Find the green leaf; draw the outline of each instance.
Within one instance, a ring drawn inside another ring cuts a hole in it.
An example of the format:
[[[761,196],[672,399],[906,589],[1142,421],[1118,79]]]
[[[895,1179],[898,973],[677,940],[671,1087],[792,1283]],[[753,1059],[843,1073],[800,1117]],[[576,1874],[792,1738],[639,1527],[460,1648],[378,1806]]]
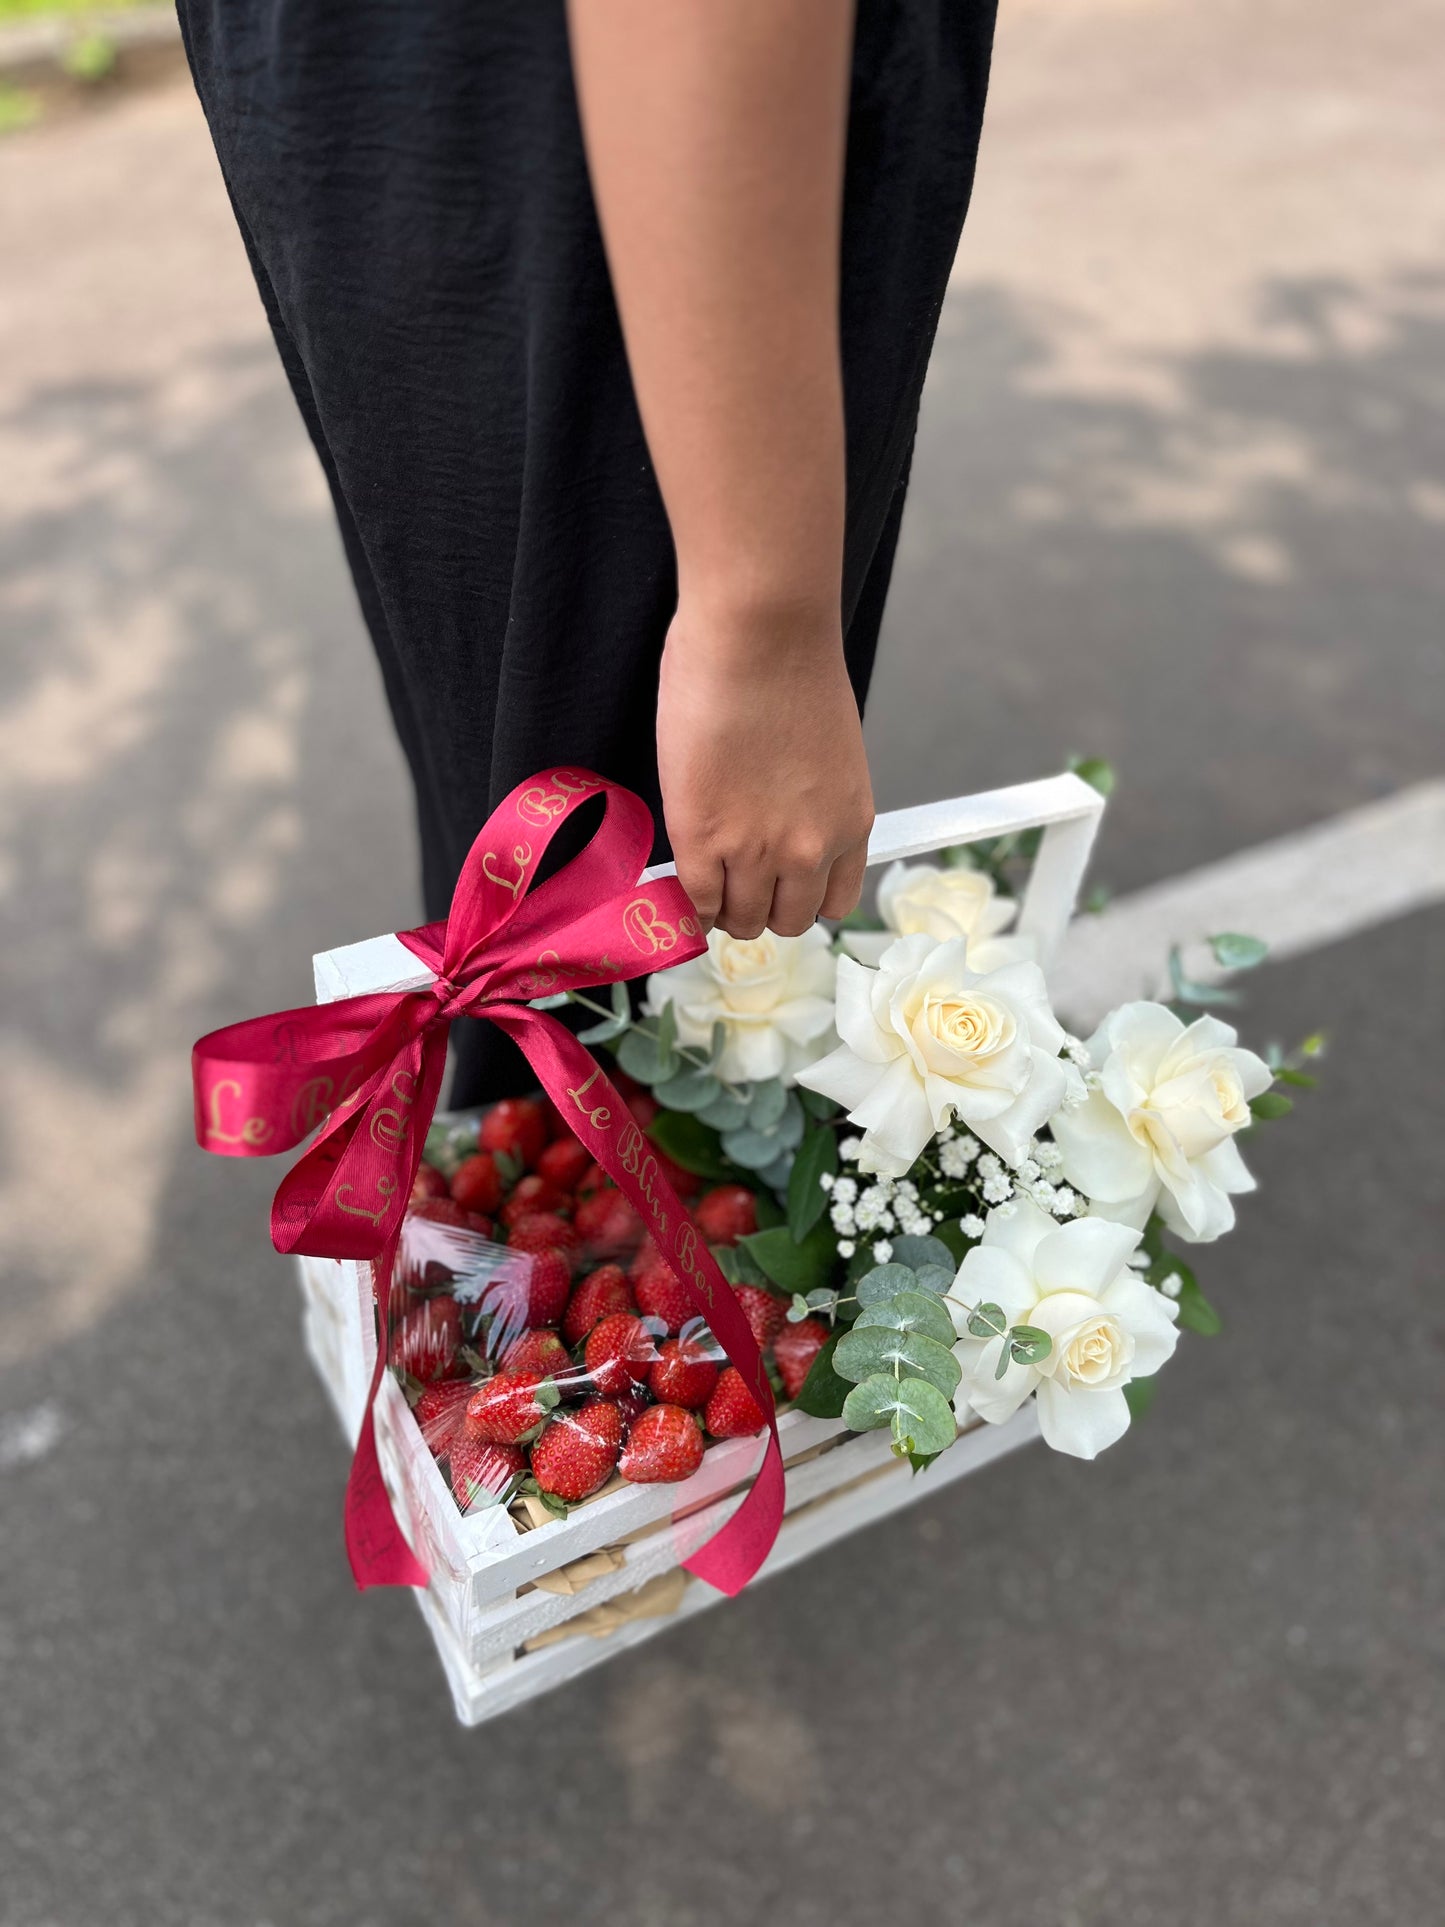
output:
[[[861,1329],[855,1325],[841,1340],[833,1362],[839,1375],[857,1382],[877,1372],[923,1377],[950,1397],[961,1379],[961,1369],[950,1348],[920,1333],[875,1328]]]
[[[824,1126],[817,1126],[806,1134],[800,1146],[789,1177],[787,1199],[788,1227],[794,1238],[801,1241],[823,1215],[828,1203],[828,1195],[819,1180],[837,1171],[836,1137],[832,1130]]]
[[[748,1107],[747,1123],[751,1128],[763,1133],[770,1133],[782,1118],[787,1102],[787,1093],[780,1079],[775,1078],[754,1084]]]
[[[796,1093],[788,1090],[785,1094],[785,1106],[783,1114],[774,1130],[775,1139],[783,1149],[794,1151],[800,1146],[807,1124],[806,1114]]]
[[[916,1276],[908,1266],[891,1263],[871,1268],[857,1281],[856,1290],[859,1304],[866,1307],[882,1302],[901,1292],[917,1290]]]
[[[676,1052],[677,1029],[675,1005],[672,999],[667,999],[658,1015],[656,1047],[659,1059],[668,1069],[666,1074],[670,1074]]]
[[[1132,1420],[1139,1420],[1149,1411],[1154,1402],[1158,1379],[1152,1376],[1128,1380],[1122,1387]]]
[[[697,1068],[684,1068],[673,1076],[653,1086],[653,1093],[659,1103],[667,1109],[695,1114],[705,1112],[722,1088],[711,1073]]]
[[[1319,1078],[1287,1065],[1282,1065],[1275,1070],[1277,1081],[1297,1088],[1316,1089],[1319,1085]]]
[[[727,1026],[719,1019],[713,1025],[709,1043],[707,1068],[715,1072],[727,1045]]]
[[[698,1176],[719,1182],[734,1181],[737,1173],[723,1158],[716,1133],[712,1131],[695,1116],[683,1112],[659,1111],[645,1133],[657,1147],[682,1168]]]
[[[855,1323],[854,1330],[890,1328],[905,1332],[918,1332],[945,1346],[951,1346],[955,1339],[952,1321],[938,1297],[918,1291],[904,1291],[888,1299],[865,1306]]]
[[[1207,1299],[1192,1276],[1185,1276],[1177,1303],[1179,1308],[1179,1325],[1202,1336],[1216,1336],[1223,1329],[1223,1322],[1217,1310]]]
[[[838,1115],[840,1108],[835,1101],[821,1094],[799,1086],[796,1091],[801,1104],[808,1115],[816,1119],[826,1121]]]
[[[785,1196],[794,1159],[792,1151],[784,1151],[777,1156],[773,1163],[763,1168],[760,1174],[766,1186],[774,1193]]]
[[[932,1236],[948,1250],[952,1266],[955,1271],[968,1251],[973,1248],[974,1241],[969,1240],[962,1231],[957,1216],[936,1226]]]
[[[833,1369],[833,1356],[842,1333],[836,1334],[827,1340],[814,1359],[795,1404],[802,1411],[812,1416],[834,1418],[841,1416],[851,1385]]]
[[[755,1193],[755,1212],[760,1230],[771,1229],[783,1225],[786,1221],[785,1211],[770,1191],[760,1190]]]
[[[1223,932],[1209,937],[1208,941],[1216,962],[1226,970],[1242,970],[1257,967],[1268,955],[1268,944],[1256,937],[1234,932]]]
[[[1069,769],[1103,796],[1109,798],[1116,786],[1116,773],[1113,767],[1107,760],[1096,757],[1078,758],[1072,756],[1069,760]]]
[[[926,1265],[945,1266],[952,1277],[956,1264],[948,1247],[937,1236],[906,1234],[892,1240],[892,1262],[917,1270]]]
[[[1266,1120],[1276,1119],[1290,1114],[1294,1107],[1293,1100],[1279,1092],[1268,1090],[1250,1100],[1250,1110],[1255,1119]]]
[[[941,1455],[937,1452],[924,1452],[908,1451],[905,1455],[908,1459],[914,1473],[916,1474],[927,1470],[930,1465]]]
[[[969,1335],[985,1342],[1004,1335],[1008,1325],[1007,1317],[1001,1306],[991,1301],[977,1306],[967,1316],[967,1328]]]
[[[829,1226],[818,1225],[801,1241],[795,1241],[786,1227],[776,1227],[751,1234],[738,1241],[772,1281],[786,1293],[810,1291],[827,1283],[836,1261],[836,1251]]]

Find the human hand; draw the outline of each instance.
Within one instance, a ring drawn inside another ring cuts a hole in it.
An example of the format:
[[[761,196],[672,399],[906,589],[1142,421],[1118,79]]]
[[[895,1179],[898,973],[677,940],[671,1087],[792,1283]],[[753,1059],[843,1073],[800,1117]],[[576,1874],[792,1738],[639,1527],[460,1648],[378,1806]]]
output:
[[[665,817],[680,880],[704,922],[739,938],[756,938],[766,928],[787,936],[802,934],[818,915],[841,918],[858,903],[874,809],[858,707],[846,672],[837,617],[794,612],[742,619],[678,607],[662,658],[657,721],[658,762]]]

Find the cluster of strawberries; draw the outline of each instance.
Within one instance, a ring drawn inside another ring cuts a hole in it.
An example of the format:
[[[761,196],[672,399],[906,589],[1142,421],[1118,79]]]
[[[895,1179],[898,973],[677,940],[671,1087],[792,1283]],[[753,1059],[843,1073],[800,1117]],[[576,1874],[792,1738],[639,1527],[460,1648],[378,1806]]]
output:
[[[446,1467],[460,1509],[532,1488],[557,1508],[585,1499],[616,1473],[632,1483],[677,1482],[698,1470],[707,1440],[755,1435],[765,1420],[737,1369],[730,1366],[626,1196],[614,1186],[545,1099],[511,1099],[481,1116],[476,1149],[447,1178],[433,1164],[420,1165],[409,1215],[503,1242],[532,1259],[524,1287],[490,1290],[476,1306],[460,1301],[446,1266],[430,1265],[395,1292],[389,1358],[411,1391],[415,1415],[433,1455]],[[827,1333],[818,1320],[789,1324],[785,1299],[756,1284],[732,1286],[783,1396],[795,1398]],[[656,1154],[711,1247],[730,1245],[757,1229],[756,1198],[741,1184],[721,1184],[698,1196],[700,1180]],[[645,1129],[658,1109],[650,1093],[618,1077],[634,1115]]]

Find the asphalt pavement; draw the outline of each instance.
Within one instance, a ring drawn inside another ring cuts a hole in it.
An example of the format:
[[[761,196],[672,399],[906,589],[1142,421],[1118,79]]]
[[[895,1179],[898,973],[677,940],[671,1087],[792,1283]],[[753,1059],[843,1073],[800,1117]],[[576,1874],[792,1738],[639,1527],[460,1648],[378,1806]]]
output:
[[[416,919],[410,803],[315,468],[274,361],[193,99],[179,79],[0,145],[8,288],[0,315],[0,791],[7,814],[0,1390],[1,1927],[480,1927],[604,1918],[649,1927],[856,1927],[882,1918],[1033,1927],[1435,1927],[1444,1861],[1440,1151],[1445,911],[1427,911],[1256,977],[1244,1022],[1258,1040],[1331,1032],[1325,1087],[1250,1148],[1263,1190],[1200,1271],[1228,1331],[1182,1347],[1147,1421],[1093,1467],[1027,1451],[475,1733],[460,1730],[413,1603],[351,1590],[338,1533],[346,1451],[301,1349],[294,1282],[265,1244],[271,1168],[205,1159],[190,1143],[186,1054],[203,1029],[308,998],[310,952]],[[1021,0],[1003,27],[976,199],[940,332],[868,735],[885,806],[1046,773],[1076,750],[1119,766],[1094,876],[1126,890],[1441,773],[1445,706],[1445,172],[1438,166],[1438,0],[1368,14],[1336,5]]]

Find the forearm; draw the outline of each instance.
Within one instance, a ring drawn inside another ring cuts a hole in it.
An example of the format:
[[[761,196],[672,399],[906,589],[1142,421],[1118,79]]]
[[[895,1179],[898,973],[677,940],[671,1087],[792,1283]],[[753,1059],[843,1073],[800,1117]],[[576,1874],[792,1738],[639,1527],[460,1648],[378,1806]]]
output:
[[[844,515],[844,435],[837,327],[839,230],[852,24],[850,0],[570,0],[571,35],[589,162],[642,418],[674,536],[681,605],[705,616],[711,634],[792,631],[810,637],[838,626]]]

